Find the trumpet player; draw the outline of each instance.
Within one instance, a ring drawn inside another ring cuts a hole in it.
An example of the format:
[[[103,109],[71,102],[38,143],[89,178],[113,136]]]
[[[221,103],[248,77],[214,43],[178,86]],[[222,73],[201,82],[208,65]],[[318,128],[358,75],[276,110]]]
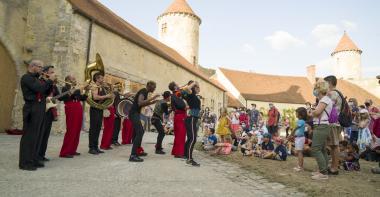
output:
[[[99,154],[100,153],[104,153],[104,152],[100,150],[98,146],[99,136],[102,125],[103,114],[103,110],[91,106],[90,109],[90,119],[89,140],[89,153],[95,155]],[[113,97],[113,95],[111,94],[106,94],[106,92],[103,86],[104,82],[104,75],[102,72],[98,72],[93,75],[93,80],[95,83],[96,87],[92,87],[92,92],[91,90],[93,100],[98,103],[102,103],[105,100]]]
[[[41,161],[50,161],[45,156],[47,148],[49,138],[52,126],[52,122],[57,120],[58,116],[57,108],[56,107],[52,107],[46,111],[44,119],[43,130],[40,143],[39,151],[38,153],[40,162]],[[60,93],[56,85],[56,80],[54,80],[53,83],[52,87],[48,90],[47,94],[49,97],[53,97],[59,95]],[[50,65],[43,67],[42,72],[43,72],[43,76],[50,76],[55,74],[54,66]],[[43,83],[47,83],[45,82],[48,77],[43,77],[40,79],[42,84]]]
[[[64,102],[65,106],[66,122],[66,131],[63,142],[61,150],[59,156],[65,158],[73,158],[73,156],[77,156],[81,154],[77,152],[77,148],[79,144],[80,134],[83,118],[83,108],[81,102],[87,100],[87,95],[82,91],[88,90],[89,86],[85,84],[84,86],[74,90],[73,92],[62,97],[59,100]],[[66,85],[62,88],[62,92],[72,91],[75,86],[77,86],[77,82],[74,76],[69,75],[65,77]]]
[[[25,102],[23,109],[23,130],[24,132],[20,141],[19,168],[23,170],[33,171],[37,169],[37,167],[42,167],[45,165],[38,160],[38,142],[43,131],[43,120],[46,108],[46,92],[50,90],[53,84],[53,80],[55,80],[55,74],[49,75],[48,79],[42,84],[39,79],[39,76],[42,70],[43,62],[39,60],[33,60],[27,63],[27,73],[23,75],[20,82],[24,100]]]

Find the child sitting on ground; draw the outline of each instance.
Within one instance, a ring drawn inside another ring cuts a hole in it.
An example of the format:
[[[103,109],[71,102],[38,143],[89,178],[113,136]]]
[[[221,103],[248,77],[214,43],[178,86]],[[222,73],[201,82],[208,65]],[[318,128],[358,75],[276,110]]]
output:
[[[217,144],[217,138],[215,134],[215,130],[213,128],[209,128],[211,129],[208,129],[208,132],[207,137],[204,142],[203,146],[204,150],[209,151],[209,150],[213,150],[214,149],[216,144]]]
[[[261,145],[261,150],[257,152],[259,157],[264,158],[271,157],[274,149],[274,146],[272,142],[271,141],[271,135],[269,133],[265,133],[263,136],[263,141]]]
[[[253,134],[249,132],[242,140],[242,141],[246,141],[245,143],[241,145],[241,151],[243,154],[243,156],[252,156],[253,154],[253,152],[256,148],[257,142],[257,138],[252,135]]]
[[[343,165],[344,169],[348,171],[358,171],[360,170],[359,157],[359,148],[357,144],[351,144],[347,146],[347,155],[344,160]]]
[[[232,140],[230,136],[225,136],[225,143],[218,143],[215,145],[216,149],[214,153],[211,155],[229,155],[231,153],[232,147]]]
[[[288,153],[287,155],[287,150],[284,144],[284,140],[281,138],[277,138],[275,142],[277,147],[275,149],[273,153],[272,159],[280,161],[286,161],[287,157]]]
[[[305,127],[307,116],[307,112],[306,108],[302,107],[296,109],[296,115],[298,119],[296,128],[293,130],[291,135],[294,136],[295,136],[295,148],[296,154],[298,158],[298,165],[294,168],[293,169],[298,172],[303,170],[303,165],[304,161],[303,152],[305,141]]]

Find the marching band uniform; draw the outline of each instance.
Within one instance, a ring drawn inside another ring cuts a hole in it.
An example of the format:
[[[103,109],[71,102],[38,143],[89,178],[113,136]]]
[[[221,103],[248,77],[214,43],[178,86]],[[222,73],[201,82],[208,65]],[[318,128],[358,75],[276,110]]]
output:
[[[26,170],[36,170],[36,167],[44,167],[38,160],[38,143],[43,131],[43,121],[45,113],[46,107],[46,93],[52,88],[53,82],[48,79],[43,85],[38,78],[40,74],[28,72],[22,76],[21,81],[21,87],[25,103],[23,109],[23,130],[24,132],[21,138],[20,143],[19,168]]]
[[[98,144],[100,132],[101,131],[103,116],[103,110],[91,106],[90,109],[90,120],[89,139],[89,153],[92,154],[96,154],[103,153],[103,151],[99,150]],[[98,89],[98,93],[101,97],[102,96],[106,95],[105,90],[101,87],[99,87]],[[94,100],[95,102],[100,103],[103,101]]]
[[[131,120],[128,118],[124,118],[123,122],[122,133],[122,143],[123,145],[128,144],[132,144],[133,132],[133,126]]]
[[[116,145],[120,145],[118,141],[119,133],[120,133],[121,121],[121,117],[116,113],[115,114],[114,127],[112,140],[112,144]],[[117,105],[120,101],[121,100],[121,96],[119,92],[116,91],[115,94],[114,107],[116,112],[118,105],[117,107]]]
[[[48,139],[49,139],[53,121],[57,120],[57,108],[55,107],[53,107],[49,109],[48,110],[45,114],[45,116],[43,126],[43,132],[41,137],[41,141],[39,149],[39,160],[45,161],[49,161],[48,160],[45,156],[47,148],[48,143]],[[53,85],[51,89],[49,91],[49,95],[47,96],[53,97],[58,95],[59,93],[59,91],[56,85]],[[40,82],[45,83],[44,79]]]
[[[66,132],[64,138],[62,147],[60,153],[60,157],[66,157],[70,158],[74,155],[80,155],[76,152],[79,144],[80,134],[83,118],[83,108],[81,102],[87,100],[87,95],[81,94],[80,90],[76,90],[73,94],[64,96],[60,100],[64,102],[65,106],[66,122]],[[62,88],[62,92],[70,91],[71,87],[68,85]]]
[[[181,95],[174,93],[176,94],[172,94],[171,99],[171,105],[173,109],[174,113],[174,123],[173,127],[174,131],[174,142],[172,150],[172,155],[173,155],[178,158],[182,157],[184,156],[184,152],[186,136],[185,117],[186,119],[186,104],[183,99]]]
[[[113,149],[110,147],[111,145],[114,129],[115,113],[115,109],[113,105],[111,105],[108,109],[110,114],[108,117],[104,117],[103,120],[104,123],[103,134],[100,147],[101,149],[106,150]]]

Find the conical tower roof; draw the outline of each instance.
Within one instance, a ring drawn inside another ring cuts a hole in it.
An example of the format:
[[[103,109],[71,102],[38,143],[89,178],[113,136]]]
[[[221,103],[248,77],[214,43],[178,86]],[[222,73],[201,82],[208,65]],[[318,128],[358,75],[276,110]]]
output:
[[[198,17],[187,2],[186,0],[174,0],[172,4],[167,8],[163,14],[160,15],[162,16],[171,13],[184,13],[189,14],[194,16],[200,20],[201,20],[200,17]]]
[[[333,55],[339,52],[346,51],[356,51],[360,53],[362,53],[362,52],[357,46],[351,39],[345,31],[340,41],[334,51],[331,55]]]

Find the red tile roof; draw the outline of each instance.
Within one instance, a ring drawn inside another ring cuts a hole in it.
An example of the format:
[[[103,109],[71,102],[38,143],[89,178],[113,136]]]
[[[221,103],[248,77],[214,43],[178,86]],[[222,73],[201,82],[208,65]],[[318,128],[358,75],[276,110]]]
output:
[[[97,24],[110,31],[141,47],[181,67],[187,71],[197,76],[223,91],[225,91],[224,88],[214,83],[204,74],[177,52],[173,49],[155,39],[141,31],[118,16],[99,2],[96,0],[68,0],[71,4],[75,12],[76,12],[92,20]]]
[[[224,68],[219,68],[223,73],[238,90],[245,99],[249,100],[269,102],[287,103],[298,104],[303,104],[308,101],[311,102],[316,101],[312,94],[313,87],[309,80],[305,77],[282,76],[259,74],[226,69]],[[372,99],[375,104],[380,104],[380,99],[372,94],[356,85],[344,80],[338,80],[338,84],[337,88],[348,98],[356,98],[359,103],[363,103],[367,98]]]
[[[201,21],[200,17],[198,17],[189,5],[186,0],[174,0],[174,1],[166,10],[161,16],[171,13],[184,13],[189,14],[195,17]]]
[[[315,100],[312,95],[312,86],[306,77],[297,77],[283,76],[269,75],[254,73],[245,72],[220,68],[223,73],[239,91],[245,99],[252,100],[270,102],[286,103],[303,104],[308,101],[313,101]]]
[[[344,51],[356,51],[360,53],[362,53],[362,52],[357,46],[351,39],[345,31],[340,41],[334,51],[331,55],[335,55],[333,54]]]

